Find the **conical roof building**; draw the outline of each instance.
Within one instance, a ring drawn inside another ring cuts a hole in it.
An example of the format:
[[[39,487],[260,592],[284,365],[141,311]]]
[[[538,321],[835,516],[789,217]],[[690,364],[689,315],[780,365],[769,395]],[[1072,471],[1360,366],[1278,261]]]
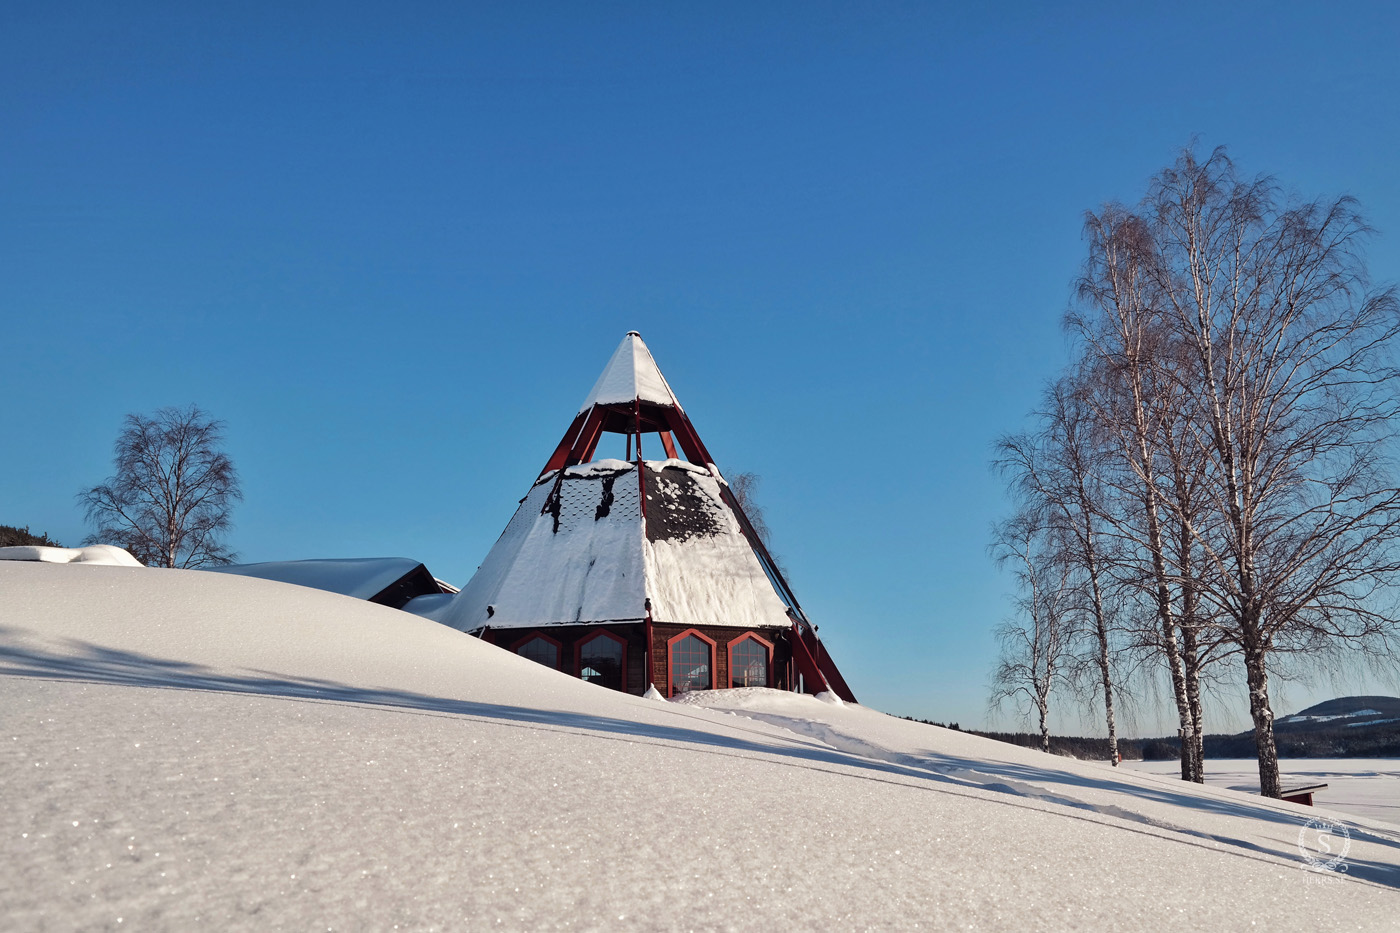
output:
[[[652,685],[668,696],[685,690],[737,686],[764,686],[832,692],[850,702],[853,698],[639,334],[627,333],[506,528],[477,571],[444,613],[442,621],[553,667],[614,688],[639,694]],[[592,459],[607,434],[625,435],[625,459]]]

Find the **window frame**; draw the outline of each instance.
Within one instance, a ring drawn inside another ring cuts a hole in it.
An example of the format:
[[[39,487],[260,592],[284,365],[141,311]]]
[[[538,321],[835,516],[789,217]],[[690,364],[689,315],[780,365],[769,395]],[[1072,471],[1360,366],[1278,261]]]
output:
[[[734,677],[733,648],[746,640],[753,640],[762,646],[766,653],[766,680],[769,687],[773,685],[773,666],[774,644],[752,631],[746,631],[737,638],[730,640],[726,645],[728,684],[730,689],[735,688]]]
[[[601,628],[575,643],[574,660],[574,668],[575,676],[582,680],[582,652],[584,647],[590,643],[600,638],[606,638],[618,643],[621,648],[621,656],[620,685],[615,689],[625,693],[628,688],[628,676],[627,659],[628,649],[627,642],[624,638],[605,628]]]
[[[556,650],[556,664],[552,669],[562,671],[563,654],[563,643],[539,630],[531,630],[529,633],[512,643],[509,648],[510,652],[538,664],[532,659],[519,654],[518,649],[537,637],[553,645]]]
[[[709,666],[709,686],[702,689],[714,689],[717,681],[715,668],[717,657],[717,642],[696,628],[689,628],[668,639],[667,644],[666,672],[667,690],[666,694],[668,698],[674,696],[674,679],[672,675],[674,645],[687,637],[694,635],[708,645],[710,655]]]

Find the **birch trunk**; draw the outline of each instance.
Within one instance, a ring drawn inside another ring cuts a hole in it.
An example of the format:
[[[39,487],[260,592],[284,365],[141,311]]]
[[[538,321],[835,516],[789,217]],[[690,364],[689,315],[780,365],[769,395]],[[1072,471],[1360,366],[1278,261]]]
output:
[[[1282,797],[1281,780],[1273,725],[1274,719],[1269,696],[1268,676],[1266,664],[1267,652],[1258,637],[1256,623],[1254,636],[1244,638],[1243,650],[1249,696],[1251,717],[1254,725],[1261,795],[1277,799]]]

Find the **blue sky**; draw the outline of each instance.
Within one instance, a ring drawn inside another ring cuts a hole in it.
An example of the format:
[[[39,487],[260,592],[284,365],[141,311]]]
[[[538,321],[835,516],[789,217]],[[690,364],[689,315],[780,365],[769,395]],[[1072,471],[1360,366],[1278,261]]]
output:
[[[1081,215],[1108,199],[1132,200],[1183,144],[1226,145],[1246,172],[1268,172],[1304,194],[1355,194],[1380,232],[1370,251],[1376,279],[1400,277],[1400,184],[1397,180],[1400,18],[1389,4],[1169,4],[1152,11],[1113,4],[344,4],[53,4],[0,7],[0,437],[0,522],[32,526],[74,544],[86,534],[73,495],[109,475],[111,444],[124,413],[195,402],[224,420],[246,494],[231,541],[246,560],[402,554],[461,584],[484,556],[624,332],[639,329],[724,470],[758,472],[777,550],[858,696],[889,712],[980,724],[1006,586],[985,555],[989,526],[1005,505],[988,463],[996,436],[1015,429],[1067,355],[1059,325],[1082,254]],[[1158,709],[1145,699],[1139,717],[1152,732]],[[1245,717],[1220,709],[1219,725],[1242,728]],[[1312,696],[1292,687],[1285,710]]]

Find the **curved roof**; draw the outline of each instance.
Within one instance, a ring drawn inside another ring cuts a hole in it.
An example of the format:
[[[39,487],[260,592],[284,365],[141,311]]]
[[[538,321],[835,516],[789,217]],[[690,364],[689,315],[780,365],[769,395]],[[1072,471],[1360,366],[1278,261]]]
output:
[[[317,589],[365,600],[369,600],[422,564],[418,561],[407,558],[368,558],[364,559],[316,559],[236,565],[210,566],[203,570],[249,576]]]

